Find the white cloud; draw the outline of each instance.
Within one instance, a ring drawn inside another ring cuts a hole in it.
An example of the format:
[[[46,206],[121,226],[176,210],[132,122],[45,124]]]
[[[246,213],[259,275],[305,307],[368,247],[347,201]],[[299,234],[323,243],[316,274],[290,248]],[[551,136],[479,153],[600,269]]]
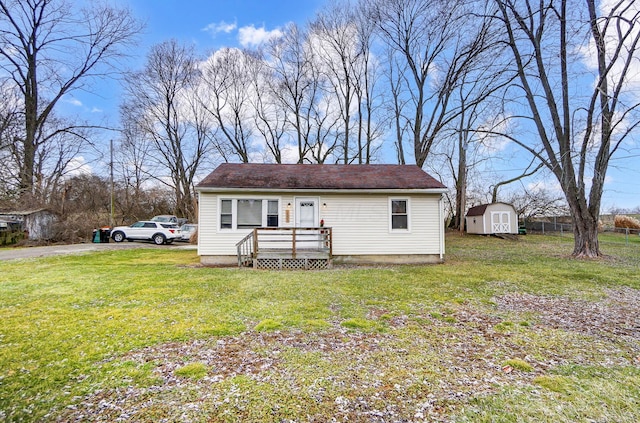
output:
[[[94,107],[91,109],[91,113],[102,113],[103,111],[103,110],[97,107]]]
[[[68,163],[65,169],[65,174],[70,177],[82,175],[88,175],[92,174],[92,167],[88,164],[83,156],[76,156]]]
[[[284,33],[279,29],[275,29],[268,32],[264,27],[257,28],[252,25],[239,28],[239,40],[240,44],[244,47],[255,47],[263,43],[268,41],[273,38],[277,38],[281,37]]]
[[[299,157],[298,149],[297,145],[291,144],[287,144],[281,149],[282,163],[286,163],[293,164],[298,163]]]
[[[237,28],[237,22],[229,23],[221,21],[217,23],[212,23],[208,25],[204,28],[202,30],[209,33],[210,35],[214,36],[219,33],[230,33]]]
[[[65,98],[64,100],[65,102],[74,106],[78,106],[79,107],[83,105],[83,103],[79,100],[76,98],[71,97],[69,98]]]

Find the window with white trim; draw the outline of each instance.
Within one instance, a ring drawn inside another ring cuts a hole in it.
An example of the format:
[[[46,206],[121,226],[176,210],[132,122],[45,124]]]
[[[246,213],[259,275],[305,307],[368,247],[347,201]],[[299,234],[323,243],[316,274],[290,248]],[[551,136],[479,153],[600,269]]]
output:
[[[278,214],[279,206],[279,200],[267,200],[267,227],[278,227],[279,223],[279,212]]]
[[[226,200],[221,200],[220,225],[221,229],[230,229],[233,227],[232,210],[232,200],[228,199],[224,199]]]
[[[391,198],[389,202],[390,214],[390,231],[409,231],[409,200],[405,198]]]
[[[279,200],[271,200],[255,198],[220,199],[220,229],[250,229],[260,227],[277,227],[279,223]]]

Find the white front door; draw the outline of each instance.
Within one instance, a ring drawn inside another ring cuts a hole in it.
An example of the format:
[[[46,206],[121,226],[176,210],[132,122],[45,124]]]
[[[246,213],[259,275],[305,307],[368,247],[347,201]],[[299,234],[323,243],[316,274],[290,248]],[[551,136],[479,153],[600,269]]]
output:
[[[319,217],[318,198],[310,197],[300,197],[295,199],[296,209],[296,228],[314,228],[319,226]],[[321,244],[318,237],[318,232],[314,230],[298,230],[296,236],[297,244],[296,248],[300,250],[309,249],[315,249],[320,248]]]
[[[510,233],[510,212],[491,212],[492,229],[492,233]]]
[[[295,202],[296,206],[296,227],[308,228],[311,227],[319,227],[318,212],[318,198],[296,198]]]

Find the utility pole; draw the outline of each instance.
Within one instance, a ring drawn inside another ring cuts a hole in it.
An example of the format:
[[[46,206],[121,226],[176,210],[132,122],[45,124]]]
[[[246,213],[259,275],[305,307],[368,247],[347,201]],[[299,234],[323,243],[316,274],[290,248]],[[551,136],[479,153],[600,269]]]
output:
[[[113,156],[113,141],[111,138],[110,143],[110,226],[112,229],[115,225],[114,224],[114,172],[113,167],[114,169]]]

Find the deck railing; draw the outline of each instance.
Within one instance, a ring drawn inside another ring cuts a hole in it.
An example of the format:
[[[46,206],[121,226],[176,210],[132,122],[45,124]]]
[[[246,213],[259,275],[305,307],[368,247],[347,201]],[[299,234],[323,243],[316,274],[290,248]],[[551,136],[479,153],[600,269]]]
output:
[[[300,227],[288,228],[264,227],[255,229],[236,244],[238,257],[238,266],[248,265],[261,254],[277,255],[294,259],[301,255],[316,254],[324,254],[329,259],[332,255],[332,229],[327,227]]]
[[[240,241],[236,244],[238,261],[238,266],[240,267],[245,266],[252,262],[254,255],[254,234],[255,233],[251,232]]]

